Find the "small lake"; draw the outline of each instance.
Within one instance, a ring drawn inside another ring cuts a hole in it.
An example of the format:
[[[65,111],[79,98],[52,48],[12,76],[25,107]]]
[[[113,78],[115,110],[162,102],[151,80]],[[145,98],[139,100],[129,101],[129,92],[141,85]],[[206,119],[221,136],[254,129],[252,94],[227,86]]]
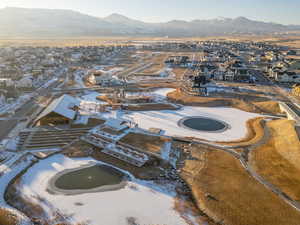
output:
[[[186,117],[188,118],[184,118],[178,122],[179,126],[189,129],[198,131],[213,132],[221,132],[227,129],[228,127],[228,125],[224,122],[217,120],[209,118],[203,117]]]
[[[114,168],[104,165],[96,165],[92,166],[81,168],[72,169],[63,171],[57,174],[50,180],[49,187],[49,191],[59,194],[76,194],[93,192],[97,192],[113,190],[120,189],[124,187],[126,183],[125,180],[125,174]]]

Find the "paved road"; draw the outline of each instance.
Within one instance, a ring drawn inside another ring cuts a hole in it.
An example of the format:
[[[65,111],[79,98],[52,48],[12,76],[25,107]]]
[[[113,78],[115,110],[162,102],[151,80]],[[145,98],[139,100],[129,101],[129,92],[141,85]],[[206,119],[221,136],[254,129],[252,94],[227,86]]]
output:
[[[0,123],[0,140],[1,140],[7,137],[7,136],[14,128],[19,122],[21,119],[23,117],[30,113],[34,108],[35,107],[37,107],[37,105],[35,102],[35,100],[30,100],[30,101],[21,107],[13,116],[13,118],[11,118],[8,120],[1,120]],[[18,119],[12,119],[14,118],[20,118]]]
[[[35,111],[39,108],[40,108],[39,104],[36,99],[31,99],[31,100],[23,105],[20,109],[16,111],[14,115],[10,118],[6,120],[0,120],[0,141],[3,139],[7,138],[8,134],[15,128],[20,121],[21,120],[25,118],[23,117],[29,117]],[[61,82],[57,81],[46,88],[41,89],[37,91],[38,96],[47,96],[53,89],[53,88],[57,87],[60,83]]]
[[[265,77],[265,75],[260,70],[252,69],[250,71],[251,75],[252,75],[256,78],[257,82],[257,83],[264,84],[271,84],[269,79]]]

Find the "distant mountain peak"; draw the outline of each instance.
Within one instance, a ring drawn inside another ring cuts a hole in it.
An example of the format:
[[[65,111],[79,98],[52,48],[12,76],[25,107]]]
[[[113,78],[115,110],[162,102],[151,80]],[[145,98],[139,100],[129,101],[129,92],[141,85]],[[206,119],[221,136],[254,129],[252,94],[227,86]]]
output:
[[[118,13],[114,13],[104,18],[95,17],[71,10],[45,9],[37,9],[10,7],[0,9],[0,37],[10,38],[11,37],[41,37],[45,38],[50,37],[97,36],[140,35],[186,37],[187,36],[207,36],[235,34],[271,34],[273,33],[300,30],[300,26],[289,26],[252,20],[242,16],[234,19],[221,17],[214,19],[186,21],[182,20],[173,20],[168,22],[158,23],[150,23],[144,22],[130,18]]]
[[[121,14],[115,13],[112,14],[108,16],[103,18],[105,20],[110,22],[121,23],[132,21],[137,21],[135,20],[134,20]]]
[[[250,22],[251,20],[243,16],[240,16],[234,19],[235,21],[246,22]]]
[[[129,19],[129,18],[121,14],[117,13],[113,13],[108,16],[104,18],[117,19]]]
[[[221,21],[225,21],[230,20],[230,18],[224,17],[217,17],[216,20]]]

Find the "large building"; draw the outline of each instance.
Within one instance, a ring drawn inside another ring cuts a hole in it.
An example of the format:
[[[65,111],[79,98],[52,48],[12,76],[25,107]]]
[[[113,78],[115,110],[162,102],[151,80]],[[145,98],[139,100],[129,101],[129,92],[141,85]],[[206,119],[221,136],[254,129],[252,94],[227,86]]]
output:
[[[80,105],[80,101],[73,97],[69,95],[64,95],[62,96],[52,101],[52,102],[37,118],[34,123],[36,125],[40,126],[44,126],[53,124],[56,125],[69,124],[76,119],[78,109]]]

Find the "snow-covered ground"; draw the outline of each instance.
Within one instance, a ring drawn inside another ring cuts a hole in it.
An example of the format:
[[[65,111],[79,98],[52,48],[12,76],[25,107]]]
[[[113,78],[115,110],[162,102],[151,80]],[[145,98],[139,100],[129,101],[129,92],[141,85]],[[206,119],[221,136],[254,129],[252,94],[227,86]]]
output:
[[[103,101],[99,101],[96,97],[104,94],[99,94],[101,93],[94,91],[90,91],[92,92],[88,92],[88,94],[86,94],[80,97],[82,101],[90,102],[103,103],[104,103]]]
[[[170,80],[168,79],[172,79],[176,77],[174,73],[172,68],[166,67],[162,69],[155,72],[155,74],[159,74],[161,76],[154,76],[145,74],[144,76],[134,76],[134,80],[137,81],[141,82],[146,81],[144,82],[149,82],[149,80],[158,80],[163,81],[165,79]]]
[[[84,95],[80,97],[81,102],[80,103],[80,111],[82,114],[89,115],[94,114],[92,115],[99,114],[99,111],[100,105],[107,104],[106,102],[98,100],[96,97],[101,95],[100,93],[96,92],[91,92],[88,94]]]
[[[30,155],[26,156],[23,155],[25,154],[18,154],[14,155],[10,155],[13,157],[9,157],[6,161],[1,163],[0,168],[0,174],[1,172],[0,181],[0,208],[4,208],[10,212],[15,215],[17,215],[20,220],[19,225],[30,225],[32,224],[28,218],[20,212],[10,206],[5,202],[4,197],[5,192],[8,185],[10,181],[20,173],[27,167],[31,164],[34,159],[34,157]]]
[[[47,88],[58,80],[58,78],[56,77],[48,81],[39,88],[36,90],[40,90],[46,88]]]
[[[176,90],[173,88],[160,88],[158,89],[157,89],[152,92],[130,92],[125,94],[128,96],[150,96],[154,98],[156,102],[157,101],[164,101],[166,98],[167,94]]]
[[[19,109],[20,108],[32,98],[36,95],[33,93],[29,93],[31,94],[26,94],[21,96],[14,102],[10,104],[4,104],[0,106],[0,115],[3,114],[13,112]]]
[[[144,129],[155,128],[159,128],[165,131],[165,135],[184,137],[192,137],[199,138],[211,141],[231,141],[243,138],[247,135],[247,129],[246,122],[250,119],[261,116],[259,114],[251,113],[232,108],[220,107],[198,107],[186,106],[176,111],[172,110],[152,111],[125,112],[120,110],[118,111],[111,111],[107,113],[101,113],[101,116],[107,118],[113,118],[129,120],[137,123],[140,128]],[[185,117],[189,117],[192,116],[203,116],[223,121],[229,125],[230,128],[220,133],[212,133],[195,131],[178,126],[178,121]],[[151,92],[137,92],[127,93],[127,95],[140,95],[153,96],[158,101],[165,101],[168,93],[173,91],[176,89],[168,88],[161,88]],[[96,98],[100,93],[93,92],[87,95],[81,97],[86,100],[86,103],[93,102],[101,104]],[[89,111],[90,111],[97,106],[91,104]],[[89,103],[85,105],[89,108]]]
[[[74,74],[74,80],[76,83],[75,87],[76,86],[78,88],[86,88],[86,87],[83,81],[83,77],[81,73],[77,72],[75,73]]]
[[[46,191],[48,185],[49,179],[59,172],[66,169],[77,168],[81,166],[97,162],[91,158],[71,159],[61,155],[56,155],[39,162],[29,169],[22,179],[20,186],[20,193],[32,201],[42,206],[45,210],[49,218],[55,215],[54,210],[58,210],[64,214],[71,215],[70,222],[75,223],[88,221],[92,225],[128,225],[128,218],[134,218],[137,224],[164,224],[181,225],[186,223],[178,213],[173,209],[174,205],[174,188],[166,184],[161,186],[148,182],[136,179],[129,174],[133,178],[127,184],[125,188],[115,191],[101,192],[67,196],[63,195],[53,195]]]
[[[101,93],[94,91],[87,93],[84,95],[79,97],[80,102],[81,100],[80,107],[80,111],[82,114],[89,115],[94,115],[99,114],[99,116],[104,114],[99,113],[99,111],[100,105],[107,104],[106,102],[97,99],[96,97],[102,95]],[[156,102],[164,102],[168,93],[173,91],[176,89],[170,88],[161,88],[157,89],[152,92],[127,92],[126,95],[129,96],[149,96],[153,97]],[[116,111],[111,111],[110,113],[106,114],[106,117],[110,117],[108,116],[111,115],[115,118]]]
[[[247,135],[247,131],[246,122],[250,119],[261,116],[259,114],[251,113],[232,108],[218,107],[219,108],[198,107],[194,107],[186,106],[176,111],[172,110],[152,111],[132,112],[128,114],[115,114],[124,119],[130,120],[138,124],[139,127],[143,129],[155,128],[159,128],[165,131],[165,135],[171,136],[188,137],[194,137],[204,139],[211,141],[228,141],[237,140],[243,138]],[[200,116],[207,117],[223,121],[229,125],[229,129],[225,130],[224,132],[218,133],[211,133],[205,132],[195,131],[178,126],[178,121],[185,117],[189,117],[191,116]]]
[[[124,68],[122,67],[114,67],[109,69],[105,68],[110,66],[95,66],[94,69],[103,73],[107,73],[112,74],[112,75],[118,73],[116,72],[120,72],[124,70]]]

